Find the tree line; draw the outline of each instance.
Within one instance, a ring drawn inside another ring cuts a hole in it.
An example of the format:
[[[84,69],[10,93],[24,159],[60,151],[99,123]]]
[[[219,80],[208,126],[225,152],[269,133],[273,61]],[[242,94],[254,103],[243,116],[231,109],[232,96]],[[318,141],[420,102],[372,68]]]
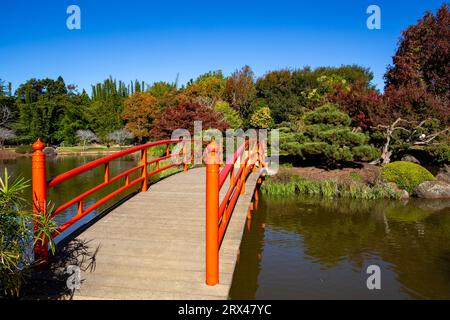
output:
[[[448,157],[448,135],[450,95],[450,15],[449,6],[445,4],[434,14],[428,11],[418,23],[403,31],[396,54],[386,72],[384,93],[378,91],[372,83],[373,74],[369,69],[358,65],[274,70],[256,78],[250,66],[245,66],[226,76],[219,70],[207,72],[181,86],[176,83],[156,82],[151,84],[137,80],[127,84],[111,77],[92,86],[90,95],[83,89],[80,93],[74,85],[67,85],[62,77],[55,79],[31,79],[22,84],[13,92],[10,84],[1,81],[0,99],[1,113],[0,126],[6,135],[2,139],[12,143],[29,144],[38,137],[53,145],[73,145],[80,142],[80,129],[95,134],[91,138],[105,144],[118,140],[112,137],[127,135],[137,143],[168,137],[175,128],[193,129],[193,120],[202,120],[204,128],[282,128],[282,149],[289,154],[308,154],[305,143],[327,140],[330,145],[341,146],[338,151],[329,149],[332,158],[350,159],[348,148],[352,141],[345,141],[344,136],[351,140],[356,137],[348,134],[348,130],[366,135],[360,145],[370,145],[382,149],[389,135],[390,147],[394,146],[400,150],[412,145],[411,140],[418,142],[417,135],[428,137],[443,130],[444,137],[438,135],[430,141],[430,146],[439,141],[439,156]],[[327,129],[346,130],[330,132],[328,138],[322,138],[323,134],[307,133],[312,125],[320,125],[310,119],[317,108]],[[326,114],[337,116],[336,112],[344,114],[346,119],[330,129]],[[403,123],[402,128],[388,133],[385,129],[400,118]],[[375,157],[374,150],[364,149]]]

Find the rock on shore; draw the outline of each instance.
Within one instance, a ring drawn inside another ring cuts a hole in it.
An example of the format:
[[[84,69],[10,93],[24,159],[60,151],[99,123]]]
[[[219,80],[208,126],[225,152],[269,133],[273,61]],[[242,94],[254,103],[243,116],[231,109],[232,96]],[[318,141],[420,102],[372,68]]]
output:
[[[443,181],[425,181],[417,186],[414,190],[413,194],[417,197],[427,199],[435,199],[450,198],[450,184]]]

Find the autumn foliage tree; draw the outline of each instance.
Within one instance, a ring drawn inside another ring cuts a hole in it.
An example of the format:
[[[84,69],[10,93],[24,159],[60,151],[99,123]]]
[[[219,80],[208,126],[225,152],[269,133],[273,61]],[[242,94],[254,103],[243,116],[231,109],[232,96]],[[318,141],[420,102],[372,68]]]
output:
[[[157,100],[151,94],[138,92],[127,98],[124,103],[124,109],[122,113],[122,118],[127,122],[126,127],[140,142],[145,138],[149,138],[154,120],[159,116],[160,110],[157,104]]]
[[[427,12],[418,23],[407,28],[402,34],[398,49],[393,59],[393,65],[389,67],[385,77],[387,86],[401,87],[407,85],[421,86],[425,85],[428,91],[449,101],[450,94],[450,7],[448,4],[444,4],[435,15],[431,12]]]
[[[356,123],[367,122],[378,124],[385,122],[387,117],[389,117],[386,107],[383,100],[383,95],[376,90],[369,88],[362,82],[358,82],[348,87],[340,86],[336,87],[334,91],[330,92],[326,96],[327,101],[338,105],[341,110],[347,113],[350,117],[354,118]]]
[[[189,83],[185,91],[185,93],[190,99],[200,103],[209,107],[213,107],[218,101],[222,100],[224,93],[226,82],[227,82],[223,75],[221,71],[214,71],[216,72],[211,72],[201,75],[197,78],[195,82]]]
[[[393,58],[393,65],[389,67],[385,76],[386,82],[385,91],[389,106],[400,113],[413,112],[419,118],[424,116],[423,111],[446,118],[444,122],[448,124],[448,115],[450,111],[450,10],[449,4],[444,4],[435,15],[431,12],[427,12],[418,23],[407,28],[402,34],[397,52]]]
[[[224,93],[227,100],[233,108],[239,111],[241,118],[245,118],[249,115],[251,103],[256,97],[256,90],[254,80],[254,74],[252,70],[249,66],[244,66],[243,68],[234,72],[227,80]]]
[[[385,89],[384,102],[388,108],[389,114],[391,119],[403,118],[412,121],[418,121],[429,118],[438,118],[443,125],[449,124],[450,108],[448,104],[443,104],[442,99],[426,90],[423,86],[404,86],[397,88],[390,86]]]
[[[202,105],[196,102],[185,102],[173,107],[167,108],[156,121],[151,133],[153,139],[157,139],[170,138],[173,132],[177,129],[187,129],[193,136],[194,130],[194,121],[202,121],[202,126],[203,130],[211,128],[220,130],[224,130],[228,128],[228,124],[223,119],[223,115],[208,107]]]
[[[146,92],[150,94],[157,99],[157,105],[159,110],[163,110],[167,107],[178,103],[174,102],[178,100],[177,99],[178,91],[176,87],[176,83],[170,83],[162,81],[159,81],[154,83],[150,86]]]

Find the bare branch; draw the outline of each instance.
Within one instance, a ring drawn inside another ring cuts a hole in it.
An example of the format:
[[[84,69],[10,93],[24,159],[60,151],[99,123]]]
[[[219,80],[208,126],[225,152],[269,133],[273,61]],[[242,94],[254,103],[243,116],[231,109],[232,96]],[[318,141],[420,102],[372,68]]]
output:
[[[0,128],[0,147],[3,148],[5,141],[10,140],[16,138],[16,136],[13,130],[8,129],[4,128]]]
[[[436,138],[441,135],[447,132],[449,132],[449,128],[447,128],[443,130],[434,134],[432,134],[424,138],[424,141],[418,141],[414,142],[414,145],[427,145]]]
[[[393,133],[397,130],[401,130],[409,133],[409,137],[405,141],[414,145],[427,145],[431,142],[437,137],[449,131],[449,127],[439,132],[432,134],[421,139],[422,141],[411,142],[412,139],[417,132],[418,129],[423,127],[426,122],[433,120],[429,118],[418,123],[415,121],[409,121],[401,118],[397,118],[391,125],[379,125],[374,128],[384,129],[386,131],[384,132],[386,139],[386,141],[383,147],[382,152],[380,159],[373,162],[386,164],[390,162],[390,158],[393,152],[390,149],[390,144],[393,137]],[[416,127],[413,129],[408,129],[402,126],[398,126],[401,122],[409,125],[413,125]]]
[[[12,119],[12,113],[10,109],[6,106],[5,105],[1,105],[0,108],[0,126],[5,126],[8,124],[9,124]]]
[[[77,138],[83,143],[83,149],[85,149],[86,143],[88,143],[99,140],[98,139],[97,137],[92,131],[88,130],[78,130],[76,133]]]
[[[124,129],[120,129],[113,132],[108,135],[108,139],[115,142],[120,145],[124,145],[126,141],[134,139],[134,135],[129,131],[127,129],[123,128]]]

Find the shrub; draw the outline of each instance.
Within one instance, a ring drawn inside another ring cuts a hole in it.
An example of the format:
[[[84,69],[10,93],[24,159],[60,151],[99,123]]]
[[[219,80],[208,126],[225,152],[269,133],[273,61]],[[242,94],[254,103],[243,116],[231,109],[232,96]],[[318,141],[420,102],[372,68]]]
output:
[[[150,155],[153,157],[161,157],[165,155],[166,155],[166,151],[167,149],[166,145],[157,145],[159,146],[155,146],[151,148],[150,149]]]
[[[342,112],[333,104],[327,104],[318,108],[311,112],[306,113],[304,117],[304,121],[306,125],[319,124],[326,124],[338,126],[349,126],[351,123],[351,118],[347,114]]]
[[[279,133],[280,153],[283,155],[295,155],[299,156],[300,154],[301,143],[302,143],[308,140],[302,133],[292,132],[290,128],[285,128],[283,127],[279,129]]]
[[[55,247],[51,235],[56,229],[56,225],[51,215],[52,209],[48,210],[48,214],[44,215],[40,214],[36,215],[32,212],[25,209],[29,206],[24,199],[23,195],[25,191],[29,186],[29,182],[22,178],[11,180],[6,169],[5,170],[4,177],[0,177],[0,283],[0,296],[15,297],[19,296],[21,287],[24,281],[25,276],[33,265],[40,262],[33,262],[30,253],[30,247],[38,242],[42,245],[44,239],[49,239],[50,248],[54,253]],[[34,235],[33,233],[33,219],[36,227]]]
[[[271,116],[271,112],[269,108],[267,107],[263,107],[252,114],[250,118],[250,124],[253,128],[262,129],[270,129],[273,125],[273,120]]]
[[[376,159],[380,157],[380,151],[376,148],[372,146],[366,145],[360,145],[362,146],[357,146],[351,149],[354,156],[354,159],[360,161],[370,161]]]
[[[352,132],[350,128],[336,128],[334,129],[327,130],[319,133],[318,136],[321,140],[331,144],[345,145],[352,146],[356,146],[361,145],[367,143],[368,138],[365,134]]]
[[[436,179],[428,170],[417,164],[401,161],[396,161],[398,162],[393,162],[384,166],[381,173],[384,179],[390,182],[395,182],[400,188],[405,190],[411,193],[415,187],[425,181],[431,181]]]

